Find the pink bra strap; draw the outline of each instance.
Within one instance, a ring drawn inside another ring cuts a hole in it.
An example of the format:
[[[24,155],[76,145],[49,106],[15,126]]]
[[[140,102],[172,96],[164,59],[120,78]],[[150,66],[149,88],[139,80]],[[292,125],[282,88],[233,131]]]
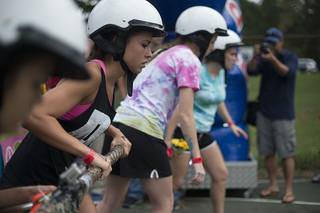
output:
[[[104,63],[100,60],[98,59],[94,59],[89,61],[94,61],[99,63],[104,72],[105,75],[106,73],[106,71]]]
[[[106,75],[106,71],[104,63],[102,61],[98,59],[94,59],[89,61],[94,61],[99,63],[104,72],[105,76]],[[112,105],[113,95],[112,93],[111,103],[109,104]]]

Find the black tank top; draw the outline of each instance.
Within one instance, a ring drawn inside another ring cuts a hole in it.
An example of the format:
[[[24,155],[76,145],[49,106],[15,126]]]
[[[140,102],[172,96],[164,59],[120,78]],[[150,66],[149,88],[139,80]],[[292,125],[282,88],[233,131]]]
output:
[[[59,149],[55,148],[44,142],[31,133],[28,133],[12,157],[7,164],[4,171],[9,180],[16,186],[39,185],[37,184],[48,185],[58,185],[59,175],[66,170],[70,164],[74,162],[77,156],[67,153]],[[102,80],[100,86],[96,99],[88,109],[80,115],[70,120],[65,120],[57,119],[63,128],[71,135],[75,137],[88,146],[106,130],[110,125],[116,113],[114,109],[109,102],[106,90],[106,82],[103,70],[101,69]]]

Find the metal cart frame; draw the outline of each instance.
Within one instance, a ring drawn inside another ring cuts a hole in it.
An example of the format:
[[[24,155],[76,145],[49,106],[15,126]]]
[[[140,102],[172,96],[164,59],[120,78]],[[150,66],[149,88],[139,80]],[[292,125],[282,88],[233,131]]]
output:
[[[248,156],[248,161],[225,161],[228,171],[228,176],[226,184],[226,189],[245,189],[247,190],[243,193],[243,197],[247,198],[251,196],[253,189],[257,187],[257,183],[258,179],[257,174],[258,162],[250,152]],[[210,189],[211,183],[211,178],[207,172],[206,173],[204,182],[198,186],[193,186],[188,182],[193,178],[194,174],[193,166],[189,165],[183,182],[180,188],[181,190],[196,189]]]

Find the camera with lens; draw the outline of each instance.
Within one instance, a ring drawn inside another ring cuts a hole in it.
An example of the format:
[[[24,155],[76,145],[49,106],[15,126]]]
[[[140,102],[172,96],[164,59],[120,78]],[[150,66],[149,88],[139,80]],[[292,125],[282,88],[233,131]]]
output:
[[[260,52],[262,52],[264,54],[268,54],[267,48],[270,48],[268,49],[272,50],[272,46],[267,42],[263,42],[260,46]]]

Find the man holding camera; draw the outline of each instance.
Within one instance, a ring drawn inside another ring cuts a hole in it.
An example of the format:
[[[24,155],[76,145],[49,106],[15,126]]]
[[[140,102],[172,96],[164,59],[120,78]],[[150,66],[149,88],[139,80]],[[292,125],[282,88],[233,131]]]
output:
[[[277,181],[277,159],[275,151],[278,155],[282,160],[282,166],[286,184],[285,189],[285,193],[281,202],[290,203],[296,199],[293,193],[293,181],[295,169],[295,161],[294,159],[296,147],[296,142],[294,122],[295,115],[294,108],[294,92],[296,76],[296,72],[298,64],[298,58],[296,54],[282,48],[284,44],[283,34],[278,28],[270,28],[265,33],[262,45],[254,45],[254,50],[253,57],[247,67],[248,75],[262,75],[260,86],[259,103],[259,110],[257,114],[256,127],[257,125],[258,146],[259,152],[261,156],[265,156],[267,170],[270,182],[269,187],[261,192],[262,197],[272,196],[279,192],[279,187]]]

